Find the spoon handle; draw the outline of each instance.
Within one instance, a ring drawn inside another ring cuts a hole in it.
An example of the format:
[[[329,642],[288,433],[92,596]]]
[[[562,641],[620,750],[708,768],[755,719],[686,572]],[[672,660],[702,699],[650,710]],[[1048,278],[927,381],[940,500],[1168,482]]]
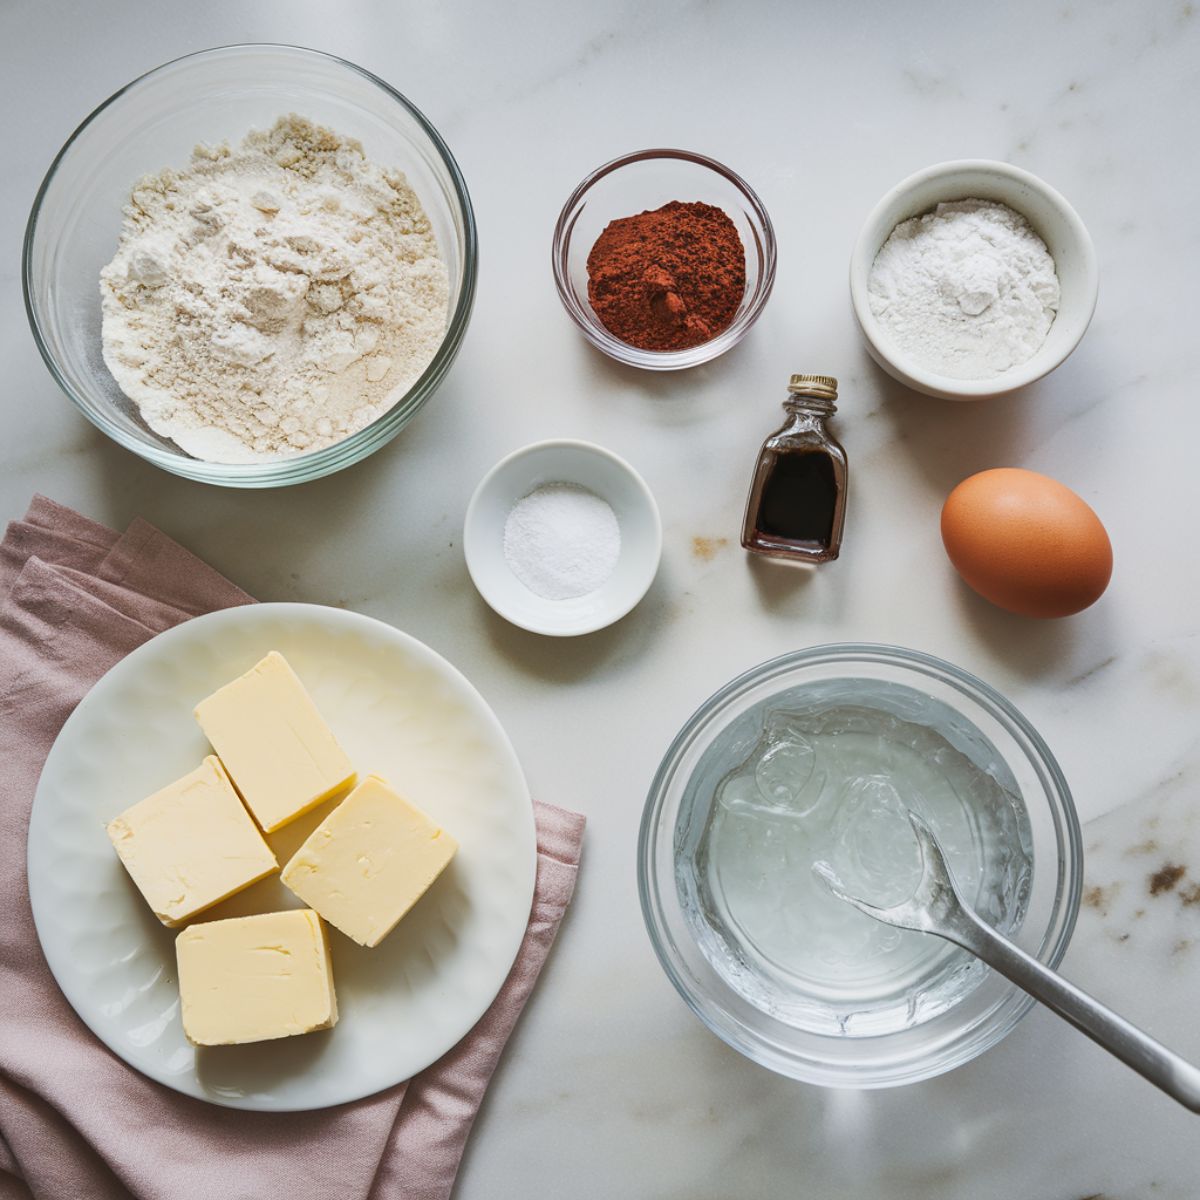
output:
[[[960,915],[967,919],[954,921],[940,931],[942,935],[962,946],[1049,1008],[1191,1111],[1200,1113],[1200,1070],[1003,937],[964,907]]]

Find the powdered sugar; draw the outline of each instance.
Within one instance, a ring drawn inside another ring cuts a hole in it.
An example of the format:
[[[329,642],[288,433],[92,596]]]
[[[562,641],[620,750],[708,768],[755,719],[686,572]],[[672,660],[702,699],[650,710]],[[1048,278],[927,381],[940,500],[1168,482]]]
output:
[[[1057,311],[1060,293],[1054,262],[1046,246],[1021,215],[1002,204],[976,199],[939,204],[934,212],[905,221],[895,228],[876,256],[869,277],[870,309],[902,351],[928,370],[959,379],[991,378],[1029,360],[1044,343]]]
[[[104,361],[150,427],[200,459],[230,463],[271,461],[333,444],[368,424],[397,402],[431,361],[444,335],[448,304],[448,278],[426,213],[402,175],[368,162],[359,144],[292,114],[266,132],[251,132],[238,148],[198,146],[186,171],[166,170],[138,181],[128,205],[119,250],[101,274]]]
[[[620,555],[621,541],[619,525],[610,504],[589,490],[571,483],[551,483],[538,488],[517,502],[509,514],[504,529],[504,556],[511,570],[526,587],[543,599],[564,600],[583,596],[597,590],[611,576]]]

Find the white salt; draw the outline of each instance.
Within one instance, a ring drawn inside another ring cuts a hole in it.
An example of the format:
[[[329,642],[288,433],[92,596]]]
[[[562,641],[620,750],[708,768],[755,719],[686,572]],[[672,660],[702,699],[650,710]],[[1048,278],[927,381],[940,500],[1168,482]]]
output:
[[[619,524],[609,503],[584,487],[569,483],[551,483],[535,489],[516,503],[508,515],[504,531],[504,557],[516,577],[537,596],[549,600],[566,600],[583,596],[598,590],[610,577],[618,561],[621,544]]]

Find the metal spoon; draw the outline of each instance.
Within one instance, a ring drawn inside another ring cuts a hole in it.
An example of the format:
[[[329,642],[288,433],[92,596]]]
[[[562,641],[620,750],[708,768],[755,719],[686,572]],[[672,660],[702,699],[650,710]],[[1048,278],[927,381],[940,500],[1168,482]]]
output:
[[[907,902],[882,909],[848,893],[830,864],[817,861],[812,868],[832,894],[868,916],[894,927],[933,934],[964,948],[1045,1005],[1191,1111],[1200,1113],[1200,1070],[1054,972],[982,921],[961,897],[935,835],[921,817],[909,809],[907,815],[920,847],[923,865],[922,876],[916,889]]]

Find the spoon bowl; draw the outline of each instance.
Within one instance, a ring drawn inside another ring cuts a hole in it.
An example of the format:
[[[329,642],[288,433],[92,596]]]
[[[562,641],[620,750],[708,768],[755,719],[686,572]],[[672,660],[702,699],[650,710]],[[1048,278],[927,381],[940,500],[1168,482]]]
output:
[[[924,820],[910,809],[906,813],[921,852],[922,875],[911,897],[895,906],[881,907],[848,893],[832,867],[822,860],[813,864],[813,872],[834,896],[872,918],[893,927],[932,934],[964,948],[1039,1001],[1191,1111],[1200,1113],[1200,1070],[1040,962],[984,922],[962,899],[938,840]]]

